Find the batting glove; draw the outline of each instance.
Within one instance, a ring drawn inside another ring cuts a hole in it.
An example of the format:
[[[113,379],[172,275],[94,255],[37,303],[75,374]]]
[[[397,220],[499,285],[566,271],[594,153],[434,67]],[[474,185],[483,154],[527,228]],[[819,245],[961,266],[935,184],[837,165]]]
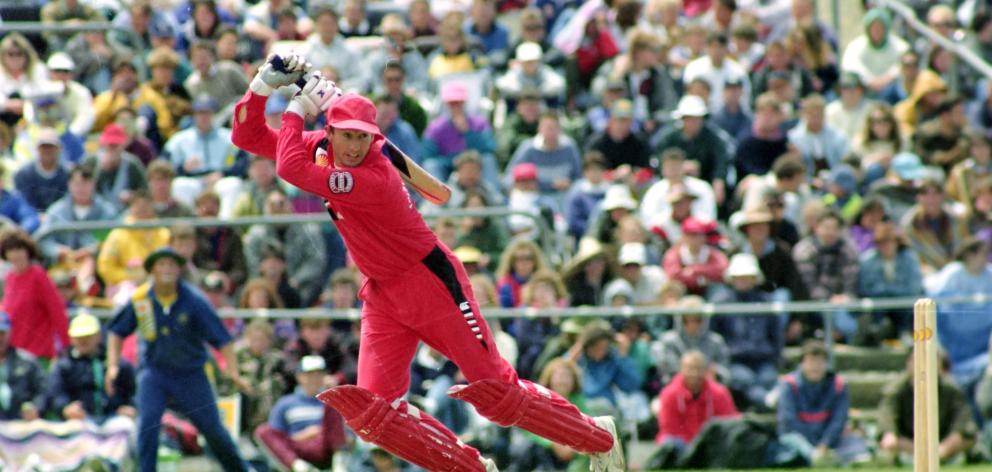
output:
[[[303,57],[297,54],[292,54],[282,57],[276,54],[271,54],[250,83],[250,89],[257,94],[267,96],[280,87],[295,84],[311,66]]]
[[[305,119],[314,116],[326,110],[330,105],[332,100],[336,95],[337,90],[333,82],[325,80],[321,77],[319,73],[313,73],[302,89],[295,95],[287,108],[288,112],[295,113]]]

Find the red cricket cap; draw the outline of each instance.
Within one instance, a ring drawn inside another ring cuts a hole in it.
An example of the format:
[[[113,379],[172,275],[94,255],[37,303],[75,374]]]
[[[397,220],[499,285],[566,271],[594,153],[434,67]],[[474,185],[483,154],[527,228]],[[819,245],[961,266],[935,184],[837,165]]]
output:
[[[118,145],[127,143],[128,138],[127,134],[121,126],[115,123],[111,123],[104,128],[100,136],[99,141],[99,145]]]
[[[382,135],[376,123],[376,108],[370,100],[360,95],[354,94],[348,94],[336,99],[326,113],[328,126],[337,129],[349,129],[363,131],[375,135]]]

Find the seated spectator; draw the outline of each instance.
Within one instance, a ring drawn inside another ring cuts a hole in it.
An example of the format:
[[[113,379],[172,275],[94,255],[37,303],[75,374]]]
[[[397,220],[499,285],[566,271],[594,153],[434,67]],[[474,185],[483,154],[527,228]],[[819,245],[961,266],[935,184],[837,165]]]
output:
[[[14,177],[15,186],[23,198],[38,212],[44,212],[50,205],[64,196],[67,191],[68,179],[68,169],[60,162],[61,146],[61,141],[57,132],[51,128],[46,128],[38,131],[35,140],[37,144],[37,156],[34,162],[21,168]]]
[[[538,169],[538,183],[540,193],[551,196],[562,201],[566,192],[579,177],[581,172],[581,163],[577,146],[571,138],[561,133],[560,117],[556,111],[548,111],[541,114],[537,135],[525,141],[518,147],[507,167],[511,173],[518,164],[533,163]],[[512,182],[506,182],[508,187]]]
[[[477,67],[477,59],[474,53],[469,50],[468,38],[463,30],[461,21],[455,17],[447,17],[441,24],[438,30],[438,36],[440,40],[440,46],[427,59],[427,75],[430,80],[437,81],[449,75],[474,72]]]
[[[921,158],[926,165],[937,166],[941,167],[947,175],[953,166],[964,160],[969,155],[969,142],[965,133],[968,122],[964,111],[965,105],[963,97],[955,95],[949,95],[940,101],[934,112],[935,116],[919,125],[913,135],[914,150]]]
[[[255,430],[255,438],[269,456],[281,465],[294,471],[311,471],[330,466],[335,452],[344,447],[346,440],[343,421],[339,413],[315,398],[326,387],[326,364],[321,356],[304,356],[296,370],[297,388],[293,393],[281,397],[271,411],[268,423],[260,426]]]
[[[108,394],[104,384],[101,379],[105,378],[106,367],[103,361],[105,356],[101,340],[101,329],[99,319],[86,312],[82,312],[75,316],[69,326],[68,332],[72,348],[65,351],[53,365],[47,388],[47,407],[50,412],[66,420],[90,420],[99,423],[112,416],[118,415],[136,418],[135,400],[136,388],[134,370],[128,362],[119,363],[119,372],[113,384],[112,394]]]
[[[128,297],[133,289],[147,278],[147,274],[144,268],[144,260],[154,251],[167,245],[170,233],[168,228],[155,228],[141,229],[118,228],[111,230],[102,244],[97,260],[97,272],[105,285],[108,298],[121,297],[122,301]],[[138,190],[132,193],[129,208],[129,215],[124,219],[125,223],[152,219],[155,217],[149,194],[146,190]]]
[[[951,261],[960,244],[969,235],[965,222],[949,205],[945,205],[945,198],[942,182],[928,178],[920,185],[916,197],[917,204],[907,212],[900,223],[911,246],[919,258],[921,269],[925,276],[937,272]]]
[[[164,160],[154,160],[146,169],[150,197],[156,216],[160,218],[170,218],[189,217],[193,216],[193,211],[184,204],[175,200],[172,196],[172,185],[175,172],[172,165]]]
[[[650,167],[650,147],[646,141],[633,132],[633,122],[634,114],[633,103],[625,98],[611,104],[609,119],[605,130],[594,134],[587,139],[585,148],[587,152],[594,150],[604,154],[608,163],[608,168],[612,170],[622,166],[627,166],[634,170],[638,170]]]
[[[843,72],[838,83],[840,91],[840,98],[829,103],[825,108],[826,125],[844,134],[849,143],[854,142],[861,133],[870,109],[872,101],[865,97],[865,87],[858,74],[851,72]]]
[[[497,2],[493,0],[472,0],[469,12],[469,17],[465,23],[464,29],[467,36],[478,42],[482,50],[494,64],[505,64],[509,51],[509,30],[497,18]]]
[[[278,29],[278,16],[280,12],[288,3],[280,0],[263,0],[253,5],[245,11],[243,28],[245,34],[254,42],[255,50],[267,51],[272,44],[281,39]],[[311,20],[307,18],[302,8],[293,6],[292,12],[297,19],[295,33],[305,36],[310,33],[314,26]]]
[[[586,130],[589,134],[601,133],[605,131],[608,126],[612,105],[622,99],[627,99],[627,85],[622,78],[611,78],[606,81],[600,98],[598,102],[590,106],[585,116]],[[633,133],[640,134],[640,121],[633,119],[631,127]]]
[[[800,301],[808,299],[808,290],[799,272],[788,245],[772,236],[771,231],[773,216],[769,211],[757,210],[744,210],[737,223],[737,230],[743,233],[745,239],[735,251],[739,254],[750,254],[757,258],[762,276],[759,285],[762,292],[770,293],[775,300],[791,300]]]
[[[674,327],[670,330],[662,333],[659,339],[653,343],[652,349],[661,383],[666,386],[679,374],[681,362],[685,355],[693,351],[701,353],[708,360],[706,375],[725,380],[729,378],[729,365],[728,348],[724,338],[710,329],[710,318],[703,316],[702,311],[705,302],[700,296],[689,295],[682,298],[675,307],[687,311],[674,317]]]
[[[245,281],[249,274],[246,262],[242,241],[236,229],[228,226],[216,227],[207,227],[201,226],[196,229],[197,250],[192,259],[195,265],[206,271],[218,271],[224,275],[226,290],[230,293]],[[214,192],[208,191],[197,196],[195,213],[198,218],[218,218],[220,207],[220,197]]]
[[[833,168],[827,175],[824,184],[826,193],[823,197],[823,202],[826,207],[839,212],[846,222],[852,222],[861,209],[862,199],[858,192],[857,177],[854,169],[844,163]]]
[[[801,240],[793,249],[793,256],[800,275],[809,291],[812,300],[842,303],[849,301],[857,294],[859,263],[858,255],[853,245],[843,237],[844,227],[843,219],[836,211],[824,210],[817,213],[811,235]],[[833,311],[832,318],[834,327],[844,336],[852,336],[857,326],[852,316],[846,311]],[[795,342],[800,334],[796,330],[800,319],[792,319],[786,342]],[[815,325],[805,326],[806,334],[810,334]]]
[[[457,384],[465,383],[464,377],[457,365],[429,346],[421,343],[414,357],[411,368],[410,397],[418,399],[425,412],[436,419],[456,434],[464,434],[469,432],[470,422],[470,413],[469,406],[463,402],[456,401],[447,395],[448,389]]]
[[[507,111],[507,116],[500,131],[496,136],[496,152],[497,164],[500,169],[505,169],[511,158],[523,142],[538,134],[538,123],[542,113],[541,96],[537,89],[527,88],[519,93],[512,109]]]
[[[523,433],[527,440],[518,447],[525,451],[517,451],[516,443],[511,446],[511,453],[514,458],[514,466],[528,467],[520,470],[583,470],[587,468],[588,460],[585,456],[568,447],[552,442],[530,433]],[[538,379],[538,383],[567,399],[581,410],[585,412],[585,400],[582,389],[583,380],[582,372],[574,362],[560,358],[554,358],[542,370]]]
[[[710,371],[706,356],[701,352],[694,350],[681,355],[679,372],[660,394],[660,411],[658,418],[659,431],[655,441],[658,444],[672,444],[681,449],[689,445],[696,437],[706,423],[713,418],[738,417],[739,413],[727,388],[720,384],[709,375]]]
[[[514,318],[508,327],[509,331],[514,334],[518,347],[518,354],[517,370],[522,378],[532,378],[536,376],[540,368],[536,363],[549,347],[548,339],[554,337],[559,328],[548,318]],[[521,307],[540,310],[561,308],[567,304],[568,294],[559,275],[550,271],[540,271],[535,273],[521,290]]]
[[[573,184],[565,198],[563,212],[568,225],[568,233],[579,241],[587,232],[593,213],[605,196],[610,185],[605,174],[607,163],[605,157],[597,151],[589,151],[583,156],[582,178]]]
[[[611,245],[616,245],[616,230],[621,220],[637,211],[637,203],[634,199],[629,188],[624,185],[617,184],[608,187],[605,195],[600,203],[598,210],[594,212],[588,225],[586,236],[594,238],[604,244]]]
[[[341,340],[332,332],[329,319],[308,318],[299,320],[299,333],[297,337],[289,342],[283,349],[287,364],[287,371],[292,372],[304,363],[303,359],[310,356],[318,356],[324,361],[323,376],[324,388],[331,388],[340,385],[355,384],[357,375],[356,366],[356,359],[344,351]]]
[[[515,52],[515,60],[508,71],[503,75],[496,79],[495,86],[499,96],[509,104],[514,104],[524,90],[533,89],[537,91],[546,105],[552,108],[556,108],[562,105],[565,94],[566,83],[564,78],[552,68],[542,63],[543,50],[541,45],[531,42],[525,42],[517,46]]]
[[[230,173],[237,161],[236,155],[239,150],[231,143],[231,129],[214,126],[214,115],[218,109],[218,103],[211,96],[201,95],[196,98],[192,106],[194,126],[178,132],[166,144],[164,153],[181,176],[201,177],[213,182]]]
[[[173,127],[167,101],[159,94],[149,89],[140,89],[136,67],[131,61],[129,56],[121,56],[115,58],[112,64],[113,75],[109,87],[100,87],[95,90],[106,90],[94,98],[93,103],[95,115],[94,130],[103,130],[113,122],[116,112],[122,108],[131,108],[138,111],[139,115],[149,120],[149,127],[148,134],[162,136]],[[89,35],[95,33],[83,33]]]
[[[709,192],[702,191],[698,185],[689,184],[691,192],[704,198],[699,205],[705,206],[711,201],[721,205],[725,196],[729,145],[722,131],[705,121],[707,110],[706,104],[699,96],[687,95],[680,100],[674,116],[678,121],[662,130],[658,142],[655,147],[664,153],[673,148],[683,151],[684,160],[688,159],[698,163],[701,171],[699,178],[712,186]],[[707,193],[713,193],[712,198],[707,198]]]
[[[190,62],[194,69],[191,75],[185,80],[183,85],[191,97],[198,97],[206,94],[214,99],[218,109],[223,109],[239,100],[248,88],[248,79],[238,64],[228,61],[217,62],[215,44],[209,41],[201,40],[192,44],[189,54]]]
[[[908,96],[894,106],[894,114],[898,122],[901,135],[906,136],[912,136],[918,125],[936,116],[937,107],[946,95],[948,91],[948,85],[938,73],[928,68],[923,68],[919,73]]]
[[[783,84],[789,94],[801,97],[815,92],[814,82],[815,78],[810,70],[793,59],[791,47],[786,41],[776,40],[768,43],[761,62],[755,66],[757,70],[753,73],[753,81],[754,85],[752,93],[755,97],[770,91],[776,92],[776,83]],[[793,104],[791,98],[787,103]]]
[[[416,162],[421,162],[423,157],[419,135],[409,122],[404,121],[400,115],[399,102],[389,95],[381,95],[375,99],[376,113],[376,123],[387,139]]]
[[[9,316],[11,327],[9,341],[11,346],[22,349],[34,356],[49,362],[56,358],[60,351],[68,347],[69,339],[67,332],[68,320],[65,307],[55,286],[44,269],[38,262],[40,256],[37,246],[27,233],[15,228],[9,228],[0,233],[0,258],[11,266],[5,276],[2,304],[4,310]]]
[[[342,79],[339,86],[347,90],[357,89],[364,90],[365,73],[362,67],[363,61],[352,47],[347,44],[344,36],[340,34],[338,23],[340,19],[336,10],[328,5],[316,5],[309,14],[313,21],[314,31],[307,38],[301,53],[316,71],[328,67],[332,67],[337,70]]]
[[[583,306],[600,306],[604,304],[604,289],[615,276],[617,270],[612,262],[603,245],[593,238],[583,238],[580,242],[576,253],[562,271],[565,284],[571,296],[570,305],[574,307]]]
[[[235,200],[232,213],[233,217],[257,216],[262,215],[266,197],[269,193],[281,186],[280,181],[276,177],[275,161],[256,155],[250,155],[247,173],[248,178],[242,185],[241,192]]]
[[[893,158],[903,150],[905,144],[892,111],[892,107],[885,103],[877,102],[870,105],[865,124],[855,141],[851,142],[851,149],[853,153],[860,157],[860,170],[864,172],[865,187],[882,177],[891,164]]]
[[[202,286],[207,272],[198,267],[193,260],[193,256],[198,251],[195,230],[191,225],[181,224],[170,227],[170,236],[168,244],[178,254],[184,259],[185,263],[180,266],[180,277],[191,284],[198,286]],[[228,324],[229,328],[234,325]]]
[[[157,156],[157,147],[160,147],[165,143],[160,139],[155,142],[144,136],[145,133],[139,129],[138,114],[134,109],[128,107],[124,107],[117,110],[113,116],[113,123],[118,125],[124,130],[127,137],[124,147],[125,151],[135,156],[145,166],[149,165]]]
[[[60,24],[64,24],[69,25],[80,22],[102,22],[107,20],[101,12],[87,4],[84,4],[75,0],[58,0],[45,4],[40,11],[40,16],[41,22],[53,26]],[[63,46],[66,39],[66,34],[59,34],[54,31],[44,35],[46,42],[51,46]]]
[[[363,61],[366,80],[364,87],[370,89],[375,93],[390,95],[401,104],[401,116],[415,127],[419,136],[427,125],[427,115],[410,93],[427,94],[429,90],[428,63],[412,41],[412,33],[402,16],[395,14],[387,14],[380,24],[380,30],[385,39],[380,46],[370,52]],[[379,83],[374,82],[379,78],[383,80]]]
[[[677,101],[676,87],[671,72],[662,58],[664,50],[662,38],[652,31],[638,28],[630,31],[628,35],[628,45],[626,53],[614,59],[600,68],[599,76],[592,86],[595,93],[603,88],[603,83],[613,79],[622,85],[623,98],[630,100],[634,106],[634,117],[646,135],[653,135],[668,121]]]
[[[736,77],[731,77],[724,83],[722,107],[713,110],[710,119],[711,124],[724,131],[736,145],[737,137],[743,135],[753,126],[753,114],[744,107],[741,100],[743,96],[743,81]]]
[[[99,138],[100,148],[97,153],[84,159],[83,164],[93,169],[97,194],[106,201],[114,205],[119,213],[129,204],[135,191],[147,188],[147,182],[143,167],[137,157],[123,150],[127,140],[127,135],[119,125],[111,124],[104,129]]]
[[[468,194],[478,194],[483,196],[489,206],[499,206],[505,199],[500,190],[499,182],[492,182],[482,178],[482,172],[483,168],[482,159],[478,152],[470,150],[462,153],[454,159],[454,171],[449,178],[447,183],[452,190],[452,195],[447,204],[451,208],[458,208],[463,206]]]
[[[976,185],[968,199],[970,204],[971,209],[967,214],[967,222],[970,234],[974,237],[992,244],[992,176],[980,182]]]
[[[582,393],[590,408],[593,401],[600,400],[603,409],[616,411],[618,406],[617,393],[630,394],[640,389],[643,379],[634,362],[629,356],[632,341],[625,336],[618,335],[610,329],[606,329],[594,323],[585,328],[575,346],[569,352],[566,358],[577,363],[582,372]],[[625,415],[633,412],[624,411]]]
[[[498,181],[498,172],[493,154],[495,150],[495,140],[489,124],[484,117],[469,114],[465,107],[468,96],[467,86],[460,82],[448,82],[442,89],[441,98],[447,108],[447,113],[433,120],[425,131],[423,139],[424,168],[443,181],[447,180],[453,169],[454,157],[467,150],[474,150],[479,153],[483,163],[483,175],[486,180],[493,182]]]
[[[248,274],[260,274],[261,256],[266,245],[273,241],[277,242],[284,251],[289,286],[298,291],[306,307],[319,297],[324,279],[324,271],[326,264],[326,245],[317,224],[291,224],[289,225],[256,225],[251,227],[244,238],[244,253]],[[279,189],[270,192],[266,197],[264,215],[286,215],[293,213],[287,196]]]
[[[741,200],[741,210],[768,209],[767,201],[771,192],[780,196],[780,202],[784,206],[779,209],[785,219],[795,223],[801,222],[801,214],[804,203],[812,197],[809,187],[806,167],[799,155],[795,153],[787,153],[775,159],[770,172],[763,175],[753,175],[739,181],[736,192]],[[797,241],[785,241],[792,245]]]
[[[776,159],[788,151],[786,135],[781,131],[781,126],[785,118],[782,102],[772,94],[764,93],[757,98],[755,104],[755,120],[750,132],[739,138],[734,160],[737,171],[738,180],[752,174],[762,175],[771,170]]]
[[[105,31],[91,31],[77,34],[68,41],[65,51],[75,63],[74,76],[79,83],[93,91],[105,91],[113,87],[121,87],[122,83],[114,83],[112,79],[112,66],[119,63],[130,54],[126,47],[113,38],[109,37]],[[103,121],[98,127],[94,121],[92,130],[100,130],[107,122]],[[97,103],[94,96],[93,104]]]
[[[848,145],[847,138],[838,131],[825,123],[824,112],[826,102],[820,94],[812,94],[803,99],[801,103],[801,114],[802,118],[798,125],[788,132],[789,144],[798,150],[804,161],[808,174],[814,179],[821,176],[821,172],[831,170],[839,166],[848,152]]]
[[[93,128],[94,114],[92,105],[93,97],[89,89],[74,79],[76,66],[71,57],[64,52],[56,52],[50,55],[46,64],[48,68],[48,80],[63,84],[63,93],[59,100],[66,125],[66,131],[81,139],[87,136]],[[29,121],[34,122],[37,111],[31,102],[24,106],[24,115]]]
[[[64,110],[65,90],[62,85],[50,82],[48,87],[37,92],[39,95],[29,96],[25,102],[25,110],[26,120],[14,142],[14,158],[5,164],[9,167],[20,169],[37,158],[37,149],[40,144],[38,139],[40,131],[48,128],[56,130],[59,141],[59,154],[62,161],[68,164],[75,164],[80,161],[85,153],[84,144],[85,137],[81,138],[70,132],[65,126],[69,118]]]
[[[860,210],[853,220],[850,229],[850,236],[858,251],[862,255],[869,250],[875,248],[875,230],[881,224],[889,220],[884,203],[879,198],[871,198],[864,200]]]
[[[502,220],[498,218],[488,217],[466,217],[461,220],[461,226],[456,247],[467,246],[473,247],[480,251],[480,269],[488,271],[492,262],[498,260],[509,239],[509,232]],[[467,209],[480,209],[494,206],[493,203],[487,201],[483,195],[474,192],[470,192],[463,203],[462,208]]]
[[[345,0],[342,4],[342,17],[339,21],[339,27],[341,34],[347,38],[370,36],[374,34],[372,27],[368,19],[365,0]]]
[[[712,93],[708,104],[711,109],[720,109],[722,105],[724,83],[731,77],[740,78],[744,84],[744,97],[751,97],[750,84],[747,73],[739,63],[727,54],[729,39],[726,33],[721,31],[710,31],[706,37],[706,54],[686,64],[682,79],[684,83],[689,83],[698,77],[705,78],[712,88]]]
[[[778,414],[778,430],[780,435],[795,434],[795,438],[805,442],[803,453],[815,467],[861,463],[869,458],[863,439],[846,432],[849,406],[848,388],[841,375],[828,371],[827,350],[821,341],[810,340],[803,345],[799,369],[785,376],[779,387]]]
[[[920,296],[923,290],[922,279],[918,258],[908,246],[896,226],[886,221],[877,225],[874,231],[874,241],[875,247],[862,254],[859,274],[858,295],[865,298],[908,297]],[[894,339],[897,335],[912,329],[910,314],[906,309],[888,313],[894,331],[889,333],[887,339]],[[877,318],[873,325],[877,326]]]
[[[669,229],[660,223],[665,220],[673,213],[673,205],[680,200],[673,198],[677,187],[681,187],[684,194],[691,197],[691,216],[705,220],[715,220],[717,203],[713,188],[707,181],[685,174],[687,154],[681,147],[671,147],[663,150],[660,157],[661,163],[661,175],[662,179],[652,185],[642,197],[639,215],[642,221],[649,229],[658,228]],[[681,232],[673,234],[666,231],[668,241],[677,241]],[[681,223],[681,219],[671,218],[677,223]]]
[[[76,221],[90,221],[113,220],[117,213],[111,204],[95,194],[95,186],[92,168],[83,165],[74,167],[69,173],[68,186],[68,194],[51,205],[45,213],[45,225],[64,224]],[[92,231],[63,231],[48,234],[38,242],[44,258],[51,263],[64,263],[70,265],[78,264],[82,266],[94,264],[96,254],[99,247],[99,242]],[[86,291],[88,287],[79,287],[82,291]]]
[[[695,218],[690,217],[681,223],[682,236],[677,244],[673,246],[665,253],[662,264],[667,277],[679,280],[685,285],[689,293],[699,295],[704,294],[707,288],[713,283],[717,283],[723,279],[723,273],[728,263],[726,256],[717,247],[708,245],[706,239],[709,229],[707,224]]]
[[[6,35],[0,42],[0,49],[3,53],[0,63],[0,105],[0,121],[10,126],[14,125],[23,117],[24,99],[41,84],[47,73],[44,63],[40,61],[34,48],[24,36],[17,32]]]
[[[271,290],[276,292],[286,308],[300,308],[304,306],[299,292],[290,285],[285,254],[282,244],[277,241],[269,241],[264,244],[259,257],[260,261],[257,273],[252,273],[263,279]],[[282,340],[288,339],[281,331],[275,334]],[[289,330],[290,336],[295,330]]]
[[[265,424],[273,407],[280,398],[287,393],[286,379],[289,375],[283,353],[273,347],[273,328],[269,320],[258,318],[251,320],[243,330],[244,341],[234,349],[241,376],[253,386],[254,394],[248,397],[242,404],[242,432],[251,432]]]
[[[778,380],[778,367],[784,345],[780,317],[772,315],[735,315],[715,316],[711,323],[711,329],[726,340],[729,353],[729,376],[726,381],[730,389],[746,401],[747,405],[761,409],[767,405],[768,395],[774,388]],[[769,293],[759,290],[764,278],[755,256],[748,254],[737,254],[732,257],[726,275],[727,288],[712,296],[712,302],[716,304],[751,303],[767,303],[771,298]]]
[[[34,356],[27,352],[14,347],[11,343],[11,332],[12,324],[9,316],[5,311],[0,311],[0,360],[3,364],[7,373],[0,381],[0,394],[7,400],[0,405],[0,421],[19,420],[32,421],[40,418],[41,409],[44,405],[45,385],[44,370]]]
[[[885,386],[879,406],[879,431],[882,435],[879,444],[887,459],[900,463],[909,461],[914,449],[914,419],[916,412],[914,406],[913,355],[911,352],[906,359],[906,370],[900,377]],[[941,352],[938,357],[940,371],[937,375],[937,432],[939,444],[937,451],[940,462],[945,463],[954,459],[958,454],[965,453],[974,445],[978,431],[964,393],[948,376],[950,367],[946,356]]]
[[[884,204],[891,221],[900,222],[904,221],[905,216],[917,202],[917,196],[918,190],[917,181],[923,177],[925,170],[919,157],[911,153],[899,153],[893,159],[884,179],[874,182],[869,188],[868,199],[879,198]]]
[[[534,163],[526,162],[513,167],[511,174],[512,184],[507,200],[507,208],[515,211],[529,213],[535,217],[543,218],[550,226],[560,212],[560,204],[558,200],[549,195],[544,195],[539,191],[538,168]],[[509,228],[515,236],[524,235],[528,237],[536,237],[537,231],[537,224],[532,217],[517,214],[509,216],[508,221]]]
[[[968,157],[963,161],[955,165],[949,172],[946,187],[946,192],[951,199],[962,202],[970,209],[972,199],[977,192],[981,182],[992,176],[992,143],[986,135],[976,132],[968,133],[969,148]]]
[[[667,278],[661,267],[647,264],[647,249],[643,243],[633,242],[620,246],[618,258],[618,263],[620,267],[619,276],[606,286],[604,292],[611,292],[611,287],[615,284],[629,284],[632,290],[632,300],[628,301],[634,305],[650,305],[655,303],[660,288]],[[611,301],[608,296],[603,302],[609,304]]]
[[[863,20],[864,32],[845,47],[841,65],[844,70],[853,72],[859,75],[862,81],[874,92],[879,92],[898,79],[900,75],[900,59],[903,53],[909,49],[909,45],[898,35],[891,32],[891,16],[887,10],[880,8],[874,8],[866,13]]]
[[[415,51],[403,54],[404,62],[410,55],[414,64],[405,64],[397,60],[388,60],[382,65],[380,75],[382,83],[380,94],[390,97],[398,103],[400,117],[414,128],[418,137],[421,137],[428,124],[428,115],[415,96],[410,94],[408,87],[416,89],[426,87],[426,67],[423,63],[423,58]]]
[[[942,304],[937,315],[937,332],[942,347],[947,353],[951,366],[951,372],[956,384],[964,390],[971,403],[974,398],[974,388],[988,366],[989,338],[992,333],[992,311],[988,302]],[[985,242],[969,238],[962,242],[956,253],[955,260],[925,281],[926,295],[934,297],[970,296],[992,292],[992,269],[987,264],[989,248]]]

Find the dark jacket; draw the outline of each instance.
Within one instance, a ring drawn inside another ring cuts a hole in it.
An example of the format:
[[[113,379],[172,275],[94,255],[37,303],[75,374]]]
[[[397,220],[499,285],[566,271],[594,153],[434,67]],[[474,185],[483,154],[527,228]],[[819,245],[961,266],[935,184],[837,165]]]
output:
[[[3,395],[2,390],[6,390],[4,384],[8,387],[11,395],[10,400],[6,408],[0,409],[0,420],[13,420],[21,418],[21,407],[26,403],[33,403],[39,411],[43,410],[44,404],[45,385],[46,381],[44,372],[34,356],[26,352],[10,347],[3,361],[0,361],[0,367],[3,371],[0,378],[5,378],[6,382],[0,382],[0,395]]]
[[[742,364],[754,368],[761,365],[777,365],[784,344],[781,325],[777,316],[756,315],[744,316],[735,314],[730,316],[715,316],[710,323],[710,329],[714,332],[720,334],[726,342],[732,364]],[[712,303],[765,303],[769,301],[768,293],[753,291],[742,293],[731,289],[722,292],[713,298]]]
[[[778,241],[767,241],[762,253],[757,255],[760,268],[765,280],[759,288],[763,291],[770,292],[782,288],[788,289],[792,301],[800,301],[809,299],[808,289],[798,271],[797,266],[786,244]],[[734,253],[751,253],[750,244],[745,243],[742,247],[738,248]]]
[[[114,395],[107,396],[103,381],[106,370],[102,351],[93,356],[80,356],[75,349],[70,349],[61,356],[53,367],[49,379],[46,407],[51,414],[61,417],[63,408],[75,401],[79,401],[88,415],[98,418],[102,418],[114,415],[119,406],[134,405],[136,389],[134,370],[128,362],[120,362],[119,373],[114,385]]]
[[[828,373],[820,382],[813,384],[805,380],[799,370],[785,376],[780,385],[780,397],[778,407],[778,428],[780,434],[799,433],[814,446],[824,444],[831,448],[837,448],[847,422],[849,402],[847,387],[842,377],[834,373]]]
[[[220,271],[226,273],[235,286],[239,286],[247,279],[247,268],[241,238],[236,231],[231,228],[217,228],[215,232],[211,234],[203,228],[199,228],[196,232],[196,251],[193,258],[194,265],[204,271]]]
[[[912,438],[914,427],[914,397],[912,375],[906,372],[883,389],[879,410],[878,426],[880,433],[894,433],[901,438]],[[938,409],[939,439],[942,440],[952,433],[957,432],[967,439],[974,438],[977,433],[977,428],[964,394],[957,386],[938,374]]]

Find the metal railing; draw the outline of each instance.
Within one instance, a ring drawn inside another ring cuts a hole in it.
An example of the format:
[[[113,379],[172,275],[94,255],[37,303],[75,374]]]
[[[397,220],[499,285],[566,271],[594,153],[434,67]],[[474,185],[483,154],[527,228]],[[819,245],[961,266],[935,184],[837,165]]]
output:
[[[0,33],[10,32],[29,33],[76,33],[98,31],[117,31],[128,35],[139,50],[139,54],[134,54],[133,62],[141,79],[147,78],[148,74],[144,54],[141,54],[146,48],[143,38],[135,31],[129,28],[117,26],[110,22],[87,22],[70,24],[62,23],[20,22],[6,22],[0,23]]]

